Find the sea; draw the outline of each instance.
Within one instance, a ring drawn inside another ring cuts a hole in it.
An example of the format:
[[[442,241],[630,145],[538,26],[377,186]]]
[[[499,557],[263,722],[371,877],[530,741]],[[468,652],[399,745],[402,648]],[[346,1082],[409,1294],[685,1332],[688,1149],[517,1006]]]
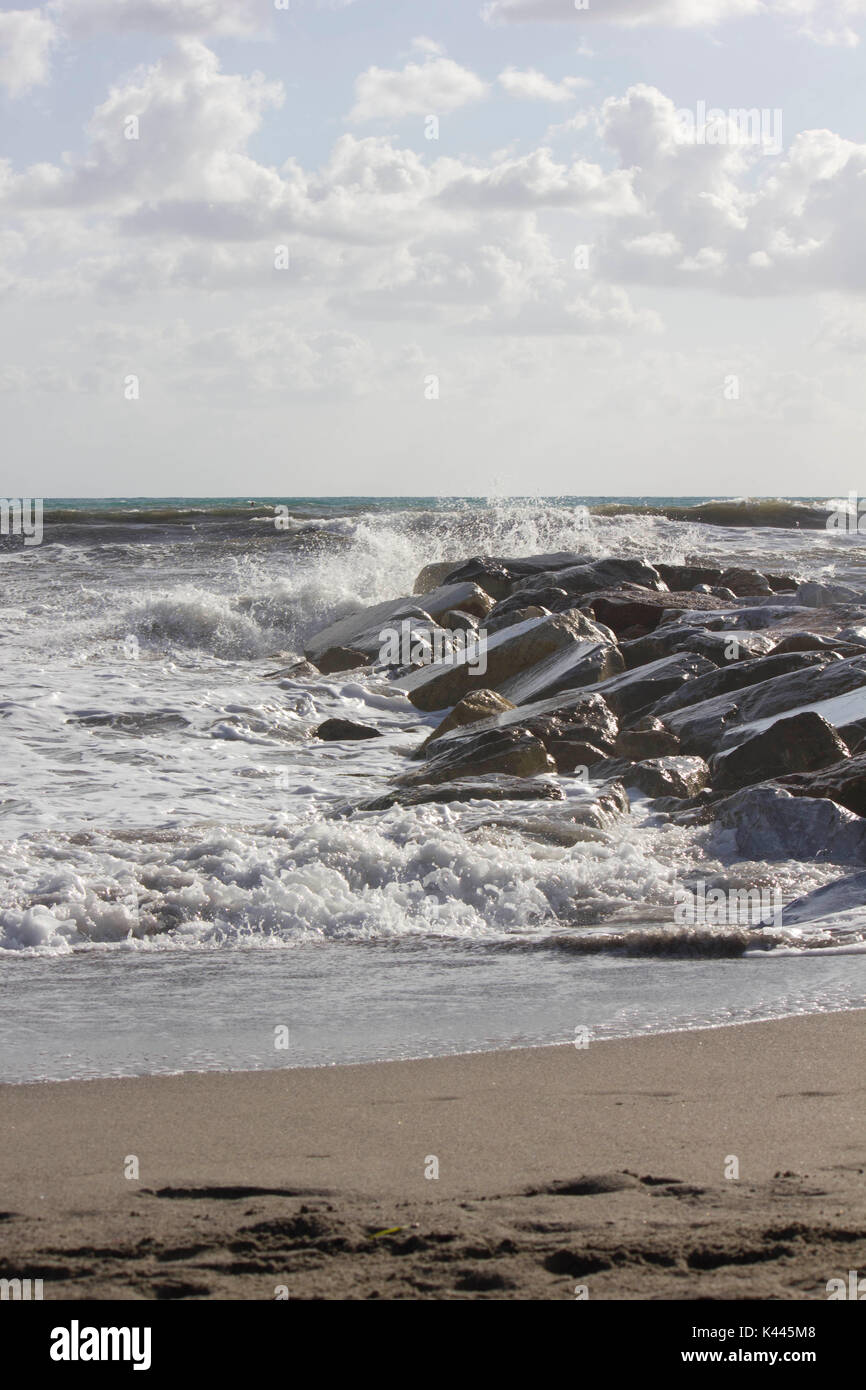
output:
[[[725,889],[761,886],[792,902],[853,871],[839,863],[721,858],[708,829],[666,823],[636,797],[630,817],[573,845],[539,836],[527,805],[437,804],[333,817],[334,808],[380,793],[435,723],[373,676],[284,676],[313,632],[362,606],[412,593],[417,574],[428,562],[561,551],[750,567],[863,587],[865,535],[827,528],[820,517],[839,499],[533,498],[45,498],[41,544],[0,535],[0,1080],[10,1082],[328,1065],[622,1037],[861,1007],[866,996],[866,903],[754,931],[676,924],[673,885],[693,878]],[[317,724],[334,715],[378,724],[384,738],[332,745],[310,737]]]

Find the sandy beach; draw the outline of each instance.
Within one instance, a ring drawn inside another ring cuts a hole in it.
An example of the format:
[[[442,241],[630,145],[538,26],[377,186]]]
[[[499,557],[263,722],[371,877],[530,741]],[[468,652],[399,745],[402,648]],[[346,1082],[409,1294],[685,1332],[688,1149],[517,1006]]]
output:
[[[827,1280],[866,1266],[863,1010],[619,1041],[343,1067],[4,1086],[0,1089],[3,1277],[43,1277],[46,1299],[160,1298],[265,1299],[574,1298],[578,1284],[596,1299],[825,1299]]]

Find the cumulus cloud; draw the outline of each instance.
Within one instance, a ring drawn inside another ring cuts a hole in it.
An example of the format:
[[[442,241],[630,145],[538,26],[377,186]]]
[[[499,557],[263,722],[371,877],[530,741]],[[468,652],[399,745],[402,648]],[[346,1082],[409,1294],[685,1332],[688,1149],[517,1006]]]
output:
[[[578,88],[590,85],[587,79],[575,76],[568,76],[558,82],[551,80],[544,74],[534,69],[522,71],[510,66],[499,75],[498,81],[508,95],[518,99],[554,102],[564,102],[573,100]]]
[[[391,70],[372,67],[358,77],[355,84],[355,104],[348,116],[353,124],[382,119],[395,121],[411,115],[445,114],[461,107],[484,99],[488,93],[488,85],[474,73],[448,58],[441,56],[434,50],[424,63],[409,62],[402,70]]]
[[[0,14],[0,85],[4,86],[12,97],[17,97],[34,86],[46,83],[50,72],[50,55],[58,37],[56,27],[50,18],[38,10],[11,10]]]
[[[770,13],[789,23],[795,32],[822,45],[855,46],[859,41],[858,32],[851,26],[866,15],[864,0],[607,0],[602,7],[590,2],[580,9],[573,0],[490,0],[481,10],[485,19],[492,24],[554,23],[609,24],[624,27],[712,28],[726,22]]]

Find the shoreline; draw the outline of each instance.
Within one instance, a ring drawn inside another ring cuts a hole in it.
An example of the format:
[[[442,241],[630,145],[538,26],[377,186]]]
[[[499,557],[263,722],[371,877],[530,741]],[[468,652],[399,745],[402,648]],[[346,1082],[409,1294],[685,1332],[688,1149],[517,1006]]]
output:
[[[119,1076],[112,1074],[84,1077],[38,1078],[16,1081],[0,1079],[0,1096],[5,1088],[79,1085],[103,1082],[139,1082],[153,1080],[177,1080],[187,1077],[231,1077],[258,1076],[284,1072],[309,1072],[343,1070],[354,1068],[426,1062],[454,1061],[464,1058],[524,1052],[551,1051],[575,1046],[572,1038],[556,1042],[521,1043],[508,1046],[481,1047],[453,1052],[421,1053],[399,1057],[365,1058],[348,1061],[305,1062],[292,1066],[256,1067],[194,1068],[163,1072],[148,1072]],[[725,1023],[709,1023],[694,1027],[683,1027],[591,1037],[592,1045],[635,1042],[643,1039],[688,1036],[786,1022],[797,1019],[866,1013],[866,1003],[859,1006],[845,1004],[837,1008],[821,1009],[806,1012],[775,1015],[770,1018],[740,1019]]]
[[[574,1278],[584,1278],[591,1298],[815,1298],[839,1271],[866,1267],[862,1078],[866,1052],[862,1009],[621,1039],[410,1060],[274,1070],[0,1085],[0,1117],[8,1141],[0,1158],[4,1276],[39,1269],[48,1298],[273,1298],[279,1286],[293,1298],[574,1298]]]

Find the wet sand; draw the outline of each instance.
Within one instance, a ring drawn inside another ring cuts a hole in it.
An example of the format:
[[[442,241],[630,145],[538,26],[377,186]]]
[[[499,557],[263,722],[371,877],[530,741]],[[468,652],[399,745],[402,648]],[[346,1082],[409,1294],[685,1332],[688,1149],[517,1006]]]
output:
[[[695,1032],[426,1060],[325,1068],[0,1086],[0,1277],[42,1277],[45,1299],[165,1298],[526,1298],[687,1299],[699,1298],[826,1299],[826,1281],[866,1267],[866,1010]]]

